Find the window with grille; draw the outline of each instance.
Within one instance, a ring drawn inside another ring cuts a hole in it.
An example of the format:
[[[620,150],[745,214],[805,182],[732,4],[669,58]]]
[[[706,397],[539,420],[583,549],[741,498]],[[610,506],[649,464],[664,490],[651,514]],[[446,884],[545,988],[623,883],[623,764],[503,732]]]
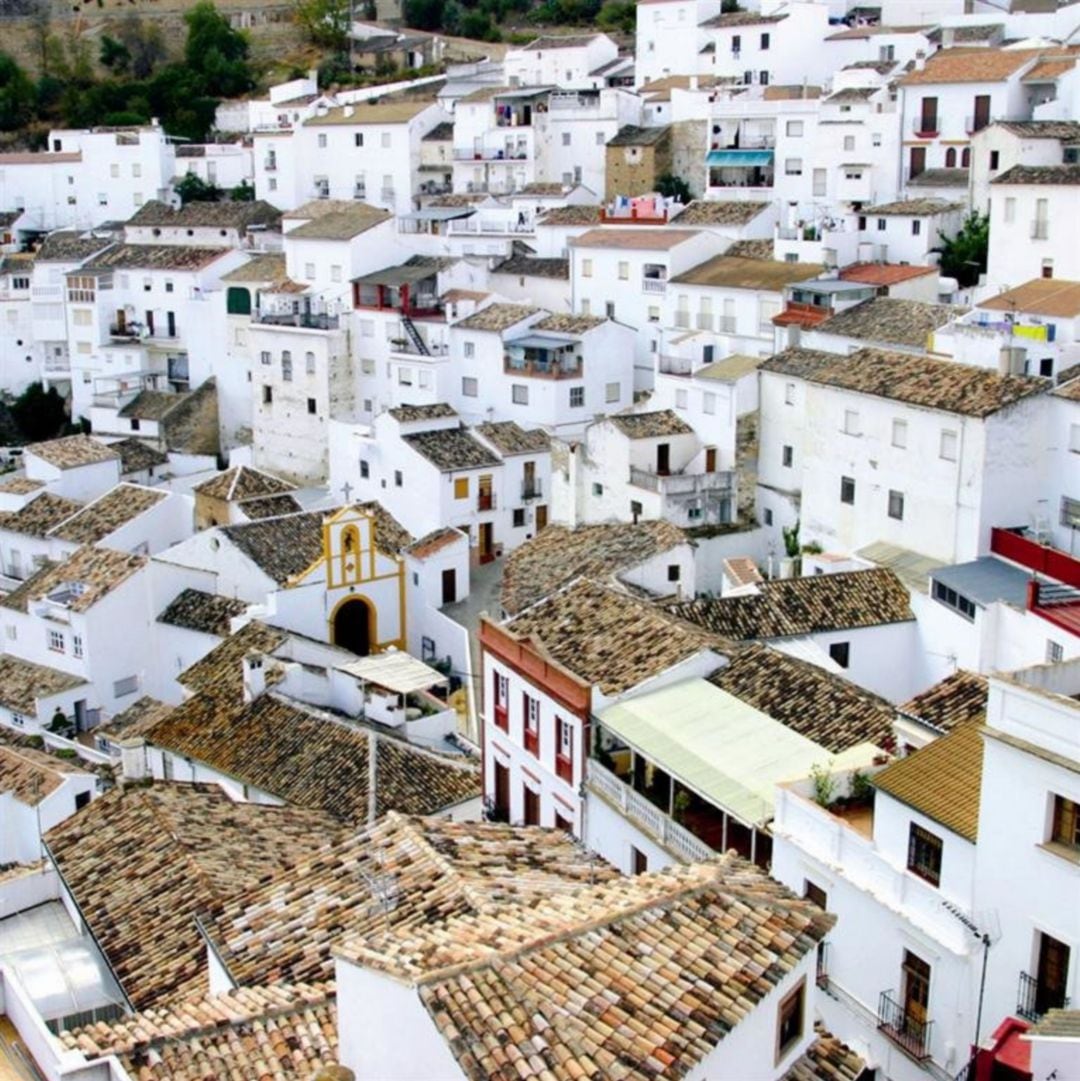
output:
[[[939,886],[942,866],[943,840],[915,823],[911,823],[909,837],[907,869],[934,886]]]

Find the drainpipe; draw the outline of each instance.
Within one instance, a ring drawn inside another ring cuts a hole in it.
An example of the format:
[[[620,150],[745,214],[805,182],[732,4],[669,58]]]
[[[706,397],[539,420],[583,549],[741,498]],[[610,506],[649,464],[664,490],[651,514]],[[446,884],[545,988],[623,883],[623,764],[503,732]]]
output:
[[[988,960],[988,955],[991,942],[989,934],[984,933],[981,938],[983,953],[979,995],[978,1001],[975,1032],[974,1050],[971,1057],[974,1057],[978,1050],[980,1042],[981,1026]]]

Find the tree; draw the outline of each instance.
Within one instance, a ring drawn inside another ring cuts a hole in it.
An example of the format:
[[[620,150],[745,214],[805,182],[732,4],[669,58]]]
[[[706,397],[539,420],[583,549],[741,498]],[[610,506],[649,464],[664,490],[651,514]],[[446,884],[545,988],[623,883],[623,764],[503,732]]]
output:
[[[211,0],[201,0],[185,16],[188,32],[185,48],[186,67],[192,72],[202,77],[202,93],[211,96],[235,96],[248,90],[255,84],[248,61],[248,42],[243,34],[232,29],[227,19],[218,12]]]
[[[111,71],[121,74],[127,73],[131,65],[131,54],[128,48],[121,42],[105,34],[102,39],[99,55],[99,60],[102,65]]]
[[[221,189],[214,185],[205,181],[195,173],[188,173],[174,183],[174,188],[183,205],[193,202],[214,202],[219,200],[222,194]]]
[[[636,25],[636,4],[630,0],[608,0],[599,11],[596,20],[597,27],[601,30],[628,33],[634,33]]]
[[[939,265],[942,275],[956,279],[961,287],[969,287],[977,284],[981,275],[987,267],[989,236],[989,217],[973,211],[964,222],[959,232],[951,238],[944,238],[938,250],[940,257]]]
[[[339,52],[345,51],[348,47],[350,23],[350,0],[297,0],[294,10],[294,16],[312,43]]]
[[[255,198],[255,189],[246,179],[228,191],[229,199],[234,202],[252,202]]]
[[[443,0],[404,0],[402,11],[405,24],[412,28],[424,30],[436,30],[441,29]]]
[[[56,437],[63,431],[68,420],[64,400],[53,386],[46,393],[41,382],[34,382],[11,405],[12,416],[26,442],[38,442]]]
[[[33,83],[12,57],[5,53],[0,53],[0,130],[15,130],[24,126],[33,118],[36,102],[36,91]]]
[[[144,79],[150,76],[167,55],[167,50],[160,26],[153,22],[144,22],[136,13],[129,13],[122,23],[118,32],[119,40],[128,50],[131,60],[131,73],[137,79]]]
[[[657,179],[656,188],[658,193],[668,198],[674,198],[683,203],[689,203],[693,197],[688,184],[683,178],[673,174],[664,174]]]

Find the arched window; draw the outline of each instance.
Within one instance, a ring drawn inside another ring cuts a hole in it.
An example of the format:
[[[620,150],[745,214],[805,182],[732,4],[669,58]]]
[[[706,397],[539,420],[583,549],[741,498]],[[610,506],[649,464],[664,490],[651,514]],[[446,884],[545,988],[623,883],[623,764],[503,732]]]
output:
[[[961,157],[961,168],[969,168],[970,166],[971,151],[970,147],[965,147],[962,152]]]
[[[956,148],[951,147],[946,150],[945,165],[948,168],[955,168],[957,159]]]

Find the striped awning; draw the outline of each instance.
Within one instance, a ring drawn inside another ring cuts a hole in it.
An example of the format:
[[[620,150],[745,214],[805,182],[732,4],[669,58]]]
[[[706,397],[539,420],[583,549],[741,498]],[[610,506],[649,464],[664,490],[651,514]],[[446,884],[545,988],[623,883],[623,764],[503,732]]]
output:
[[[710,166],[746,167],[772,165],[774,157],[774,151],[770,149],[743,150],[737,149],[711,150],[707,156],[706,164]]]

